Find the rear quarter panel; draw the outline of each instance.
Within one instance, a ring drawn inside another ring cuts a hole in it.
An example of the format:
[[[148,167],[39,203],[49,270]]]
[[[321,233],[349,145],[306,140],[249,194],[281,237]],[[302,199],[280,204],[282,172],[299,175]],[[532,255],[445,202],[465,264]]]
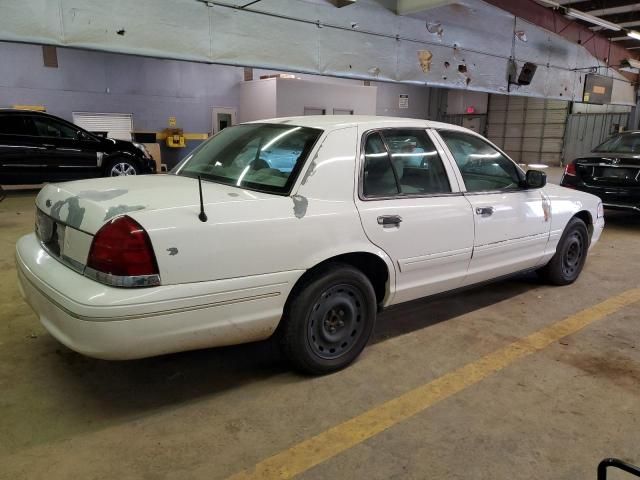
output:
[[[238,189],[236,195],[238,200],[207,206],[208,222],[200,222],[197,217],[197,210],[190,206],[128,213],[148,230],[157,258],[163,285],[206,281],[288,271],[304,271],[328,258],[345,253],[364,251],[376,254],[385,259],[393,277],[393,267],[386,255],[369,242],[364,234],[353,199],[356,146],[356,127],[327,132],[319,141],[295,185],[291,196],[272,196],[248,202],[246,197],[256,196],[251,191]]]

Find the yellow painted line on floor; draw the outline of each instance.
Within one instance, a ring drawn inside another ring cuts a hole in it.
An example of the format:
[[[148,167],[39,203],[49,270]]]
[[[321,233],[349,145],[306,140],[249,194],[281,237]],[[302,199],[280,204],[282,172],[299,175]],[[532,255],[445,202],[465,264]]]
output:
[[[640,288],[636,288],[610,298],[594,306],[581,311],[475,361],[361,414],[260,462],[253,467],[231,476],[229,480],[254,479],[289,479],[357,445],[399,423],[425,410],[439,402],[477,383],[508,366],[517,360],[543,349],[566,336],[574,333],[594,322],[608,316],[633,303],[640,301]]]

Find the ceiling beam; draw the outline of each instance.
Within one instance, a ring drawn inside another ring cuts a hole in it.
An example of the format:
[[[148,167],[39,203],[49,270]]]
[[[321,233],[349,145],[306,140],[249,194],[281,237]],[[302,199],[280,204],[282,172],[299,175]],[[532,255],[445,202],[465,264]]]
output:
[[[593,16],[603,17],[620,14],[625,14],[629,12],[634,12],[640,10],[640,3],[634,3],[621,6],[613,7],[609,6],[606,8],[597,9],[593,10],[589,10],[586,12]]]
[[[600,9],[604,9],[622,7],[626,7],[634,4],[638,2],[638,0],[565,0],[556,2],[564,6],[568,6],[583,11],[588,12]]]
[[[599,32],[603,35],[607,36],[616,35],[617,33],[606,29],[600,26],[591,26],[590,29],[595,32]],[[619,22],[618,25],[624,28],[636,27],[640,27],[640,18],[639,20],[624,22]]]

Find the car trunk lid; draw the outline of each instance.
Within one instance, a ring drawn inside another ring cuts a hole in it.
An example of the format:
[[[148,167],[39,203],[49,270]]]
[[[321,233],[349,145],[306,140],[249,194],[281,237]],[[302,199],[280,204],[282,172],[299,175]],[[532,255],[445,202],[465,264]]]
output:
[[[198,222],[199,204],[198,179],[172,175],[148,175],[85,180],[58,184],[47,184],[37,196],[36,233],[41,243],[51,255],[75,270],[82,272],[86,265],[93,237],[103,225],[112,219],[122,215],[148,211],[184,209],[187,215],[192,210],[194,221]],[[246,191],[235,187],[203,181],[202,185],[205,208],[226,203],[244,201],[254,201],[273,197],[272,195]]]
[[[196,217],[199,211],[199,192],[197,179],[173,175],[145,175],[95,179],[47,185],[42,189],[36,200],[37,208],[57,222],[92,235],[96,233],[107,221],[117,216],[133,212],[192,207]],[[202,181],[203,197],[205,205],[269,198],[272,195],[253,192],[249,195],[241,189],[235,187]]]
[[[581,158],[576,160],[575,164],[577,177],[588,186],[613,188],[620,187],[640,187],[640,158],[624,156],[607,156],[603,155]]]

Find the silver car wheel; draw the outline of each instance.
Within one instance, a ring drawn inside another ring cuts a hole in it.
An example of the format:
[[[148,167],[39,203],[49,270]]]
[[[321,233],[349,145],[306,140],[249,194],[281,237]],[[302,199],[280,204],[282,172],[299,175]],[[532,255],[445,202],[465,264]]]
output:
[[[136,175],[137,173],[134,167],[130,163],[120,162],[122,163],[117,163],[113,165],[110,171],[110,176],[117,176]]]

